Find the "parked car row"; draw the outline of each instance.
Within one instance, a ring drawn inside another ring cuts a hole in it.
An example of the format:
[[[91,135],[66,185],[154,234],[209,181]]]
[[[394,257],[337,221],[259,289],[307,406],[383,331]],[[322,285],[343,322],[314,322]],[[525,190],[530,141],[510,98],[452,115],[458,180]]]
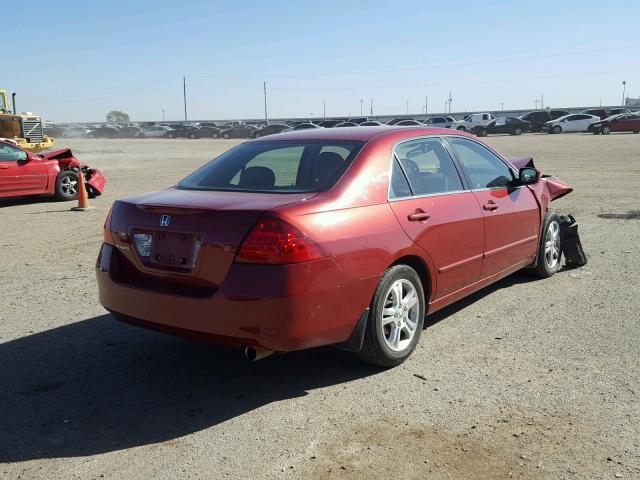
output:
[[[556,134],[566,132],[589,132],[607,134],[611,132],[639,132],[638,124],[640,112],[632,112],[624,107],[617,109],[594,109],[572,114],[565,110],[542,110],[529,112],[518,117],[508,116],[497,117],[490,113],[472,113],[461,119],[456,119],[452,116],[436,116],[421,120],[409,118],[395,118],[385,123],[363,117],[356,117],[345,120],[338,119],[298,121],[288,121],[281,123],[249,122],[232,121],[221,124],[214,122],[184,123],[180,124],[158,123],[147,123],[120,125],[84,125],[54,126],[46,132],[54,137],[119,138],[216,138],[229,139],[256,138],[292,130],[392,125],[401,126],[428,126],[468,132],[481,136],[496,134],[520,135],[527,132],[544,132]]]

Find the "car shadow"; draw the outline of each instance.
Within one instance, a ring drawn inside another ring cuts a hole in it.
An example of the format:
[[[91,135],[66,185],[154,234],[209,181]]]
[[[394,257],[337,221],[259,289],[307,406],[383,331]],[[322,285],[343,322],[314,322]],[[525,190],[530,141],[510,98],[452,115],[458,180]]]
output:
[[[524,284],[537,281],[541,279],[525,271],[520,270],[466,297],[432,314],[427,315],[424,324],[424,328],[428,328],[435,325],[446,318],[460,311],[481,299],[501,289],[510,287],[519,284]]]
[[[51,196],[22,196],[18,197],[4,198],[0,199],[0,208],[22,205],[34,204],[47,203],[60,203]]]
[[[351,381],[379,373],[380,369],[364,364],[351,354],[331,347],[273,356],[256,363],[245,362],[237,351],[221,350],[206,344],[193,342],[119,323],[109,315],[103,315],[0,344],[0,463],[46,458],[85,456],[171,440],[218,424],[276,401],[305,396],[309,390]]]

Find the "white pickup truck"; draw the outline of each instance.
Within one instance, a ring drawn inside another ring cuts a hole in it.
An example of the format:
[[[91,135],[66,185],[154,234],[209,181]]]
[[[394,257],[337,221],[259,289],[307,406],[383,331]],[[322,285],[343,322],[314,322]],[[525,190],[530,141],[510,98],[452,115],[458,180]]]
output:
[[[487,125],[492,121],[496,119],[496,117],[488,113],[476,113],[465,116],[462,121],[457,121],[455,125],[451,127],[461,131],[470,131],[474,127],[479,126],[483,126]]]

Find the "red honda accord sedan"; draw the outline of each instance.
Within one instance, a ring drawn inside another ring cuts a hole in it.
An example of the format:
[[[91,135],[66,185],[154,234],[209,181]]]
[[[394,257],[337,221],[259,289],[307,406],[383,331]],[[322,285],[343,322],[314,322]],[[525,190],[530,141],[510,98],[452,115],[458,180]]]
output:
[[[511,162],[469,134],[421,127],[380,126],[295,131],[249,141],[222,154],[169,189],[116,201],[105,223],[103,244],[96,264],[100,301],[118,319],[145,327],[247,349],[248,356],[261,357],[274,351],[283,352],[332,344],[354,351],[367,362],[395,367],[410,355],[420,338],[424,317],[526,266],[545,278],[558,270],[561,253],[558,216],[548,213],[548,203],[572,190],[558,179],[540,176],[530,158]]]

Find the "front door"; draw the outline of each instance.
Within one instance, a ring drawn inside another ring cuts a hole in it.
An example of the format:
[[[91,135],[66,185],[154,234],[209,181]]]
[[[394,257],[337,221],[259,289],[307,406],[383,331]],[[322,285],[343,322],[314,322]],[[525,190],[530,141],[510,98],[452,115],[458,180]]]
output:
[[[390,194],[390,205],[397,219],[408,236],[424,250],[424,255],[429,257],[436,270],[437,285],[431,295],[432,301],[477,281],[481,269],[484,237],[482,213],[472,192],[464,188],[459,172],[441,140],[435,137],[406,141],[396,147],[394,154]]]
[[[27,153],[20,149],[4,143],[0,143],[0,195],[25,195],[42,193],[46,190],[47,182],[47,172],[46,165],[36,159],[29,159]]]
[[[540,224],[540,210],[534,195],[526,186],[515,186],[515,176],[513,170],[499,157],[485,146],[471,139],[459,137],[449,137],[448,141],[460,163],[484,216],[484,256],[480,278],[486,278],[523,262],[533,262],[537,249]]]

